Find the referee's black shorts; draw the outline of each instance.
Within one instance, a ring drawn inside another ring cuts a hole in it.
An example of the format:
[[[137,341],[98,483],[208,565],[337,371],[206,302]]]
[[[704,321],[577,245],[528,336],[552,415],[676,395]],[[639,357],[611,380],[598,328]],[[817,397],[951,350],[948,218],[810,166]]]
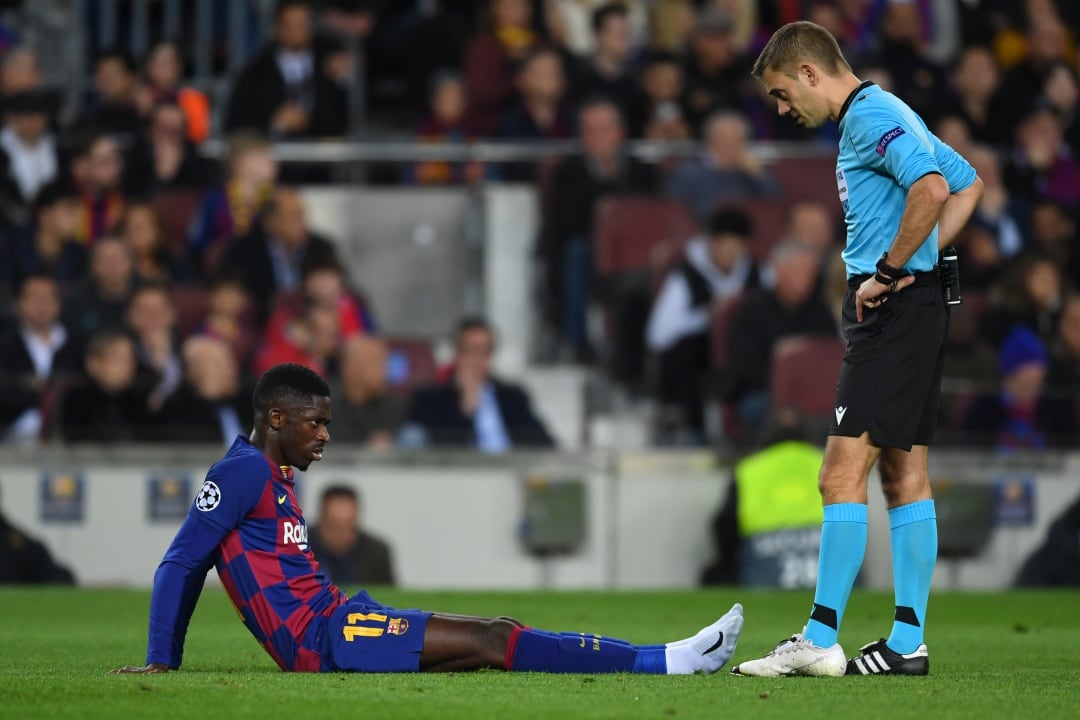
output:
[[[842,330],[847,343],[837,387],[834,415],[829,434],[856,437],[868,431],[871,442],[878,446],[910,450],[913,445],[930,445],[935,436],[949,314],[936,272],[917,273],[912,285],[890,296],[887,302],[875,309],[863,308],[863,323],[857,323],[854,301],[857,288],[868,276],[852,276],[844,299]]]

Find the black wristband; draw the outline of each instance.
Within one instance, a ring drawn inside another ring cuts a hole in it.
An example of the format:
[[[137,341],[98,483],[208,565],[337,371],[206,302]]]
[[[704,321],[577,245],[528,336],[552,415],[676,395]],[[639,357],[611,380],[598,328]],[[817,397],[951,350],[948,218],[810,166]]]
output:
[[[888,255],[886,251],[881,257],[876,265],[876,277],[877,281],[883,284],[895,284],[904,274],[903,269],[894,267],[887,263]],[[881,280],[882,277],[887,278],[887,280]]]
[[[898,282],[898,279],[894,279],[884,275],[879,271],[874,274],[875,281],[888,287],[890,292],[894,289]]]

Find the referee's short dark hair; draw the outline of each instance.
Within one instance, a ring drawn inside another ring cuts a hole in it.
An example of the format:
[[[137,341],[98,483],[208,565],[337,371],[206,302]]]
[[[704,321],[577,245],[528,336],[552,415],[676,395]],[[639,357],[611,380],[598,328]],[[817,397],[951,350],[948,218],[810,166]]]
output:
[[[257,413],[264,413],[273,407],[296,404],[307,401],[311,397],[330,397],[329,387],[324,379],[311,369],[298,363],[282,363],[272,367],[261,376],[253,394],[253,404]]]
[[[744,211],[735,206],[725,206],[717,209],[709,218],[708,231],[711,237],[723,235],[734,235],[747,240],[753,235],[754,226],[752,218]]]
[[[783,26],[774,33],[761,51],[752,68],[752,75],[760,79],[767,69],[794,77],[799,65],[804,62],[815,63],[831,76],[838,77],[845,70],[850,71],[850,66],[843,54],[835,37],[825,28],[815,23],[807,21],[796,21]]]

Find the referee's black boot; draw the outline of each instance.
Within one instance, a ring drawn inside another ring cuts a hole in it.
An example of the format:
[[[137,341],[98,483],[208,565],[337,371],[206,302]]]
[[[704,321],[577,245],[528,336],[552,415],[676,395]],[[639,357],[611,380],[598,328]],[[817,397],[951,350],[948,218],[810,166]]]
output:
[[[928,652],[925,643],[909,654],[899,654],[887,647],[885,638],[863,646],[857,655],[848,661],[845,675],[927,675],[929,670]]]

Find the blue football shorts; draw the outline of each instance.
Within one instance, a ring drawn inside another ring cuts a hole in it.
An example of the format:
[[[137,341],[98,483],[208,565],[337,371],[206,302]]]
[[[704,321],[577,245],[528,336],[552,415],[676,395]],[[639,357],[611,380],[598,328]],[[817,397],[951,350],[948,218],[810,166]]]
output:
[[[432,613],[415,609],[401,610],[379,604],[362,590],[347,602],[334,610],[326,624],[326,650],[323,654],[324,670],[334,672],[418,672],[427,623]]]

